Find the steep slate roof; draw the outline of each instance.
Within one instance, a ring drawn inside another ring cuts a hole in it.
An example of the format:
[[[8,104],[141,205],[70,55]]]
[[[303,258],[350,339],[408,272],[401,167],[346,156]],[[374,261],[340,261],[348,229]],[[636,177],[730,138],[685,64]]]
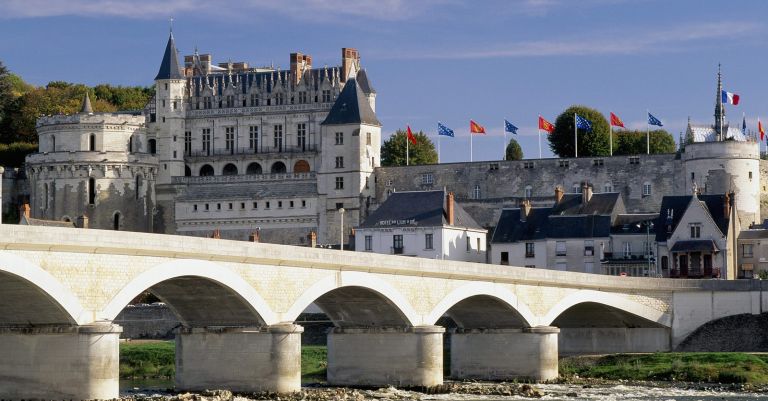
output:
[[[155,80],[166,79],[183,79],[184,77],[182,74],[178,60],[178,56],[176,51],[174,38],[172,32],[169,37],[160,68]]]
[[[385,202],[361,223],[360,228],[397,227],[432,227],[449,226],[448,222],[445,201],[446,195],[443,190],[437,191],[419,191],[397,192],[392,193]],[[453,227],[457,227],[484,230],[458,203],[454,201],[454,222]]]
[[[656,224],[659,214],[657,213],[648,213],[644,214],[621,214],[617,216],[611,228],[611,234],[646,234],[646,229],[645,222],[651,220],[653,225],[650,229],[651,234],[655,235]]]
[[[593,193],[589,201],[585,204],[582,203],[582,194],[564,194],[561,202],[553,206],[552,215],[612,215],[616,206],[620,199],[620,193],[616,192],[608,193]]]
[[[89,114],[93,114],[93,110],[89,96],[90,95],[86,92],[85,96],[84,96],[81,108],[80,113]]]
[[[724,215],[724,210],[725,194],[717,195],[698,195],[695,200],[693,195],[671,196],[663,196],[659,217],[656,222],[656,242],[667,242],[668,234],[674,232],[683,216],[690,205],[694,205],[692,201],[701,203],[709,213],[715,223],[722,233],[727,235],[729,220],[729,216]],[[672,218],[668,219],[669,211],[672,211]],[[667,229],[671,224],[671,230]]]
[[[375,126],[382,126],[364,95],[355,78],[349,78],[346,82],[343,89],[334,103],[326,118],[320,125],[365,124]]]
[[[356,77],[358,84],[365,94],[376,93],[375,89],[371,85],[369,80],[365,69],[362,69],[358,72]]]
[[[493,234],[492,243],[509,243],[530,240],[537,240],[546,238],[550,212],[552,208],[531,208],[529,214],[524,222],[520,220],[521,209],[503,209]]]

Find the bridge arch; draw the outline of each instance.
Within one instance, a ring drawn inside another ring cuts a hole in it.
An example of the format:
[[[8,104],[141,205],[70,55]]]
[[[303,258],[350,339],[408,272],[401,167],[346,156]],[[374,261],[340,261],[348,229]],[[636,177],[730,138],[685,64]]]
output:
[[[0,251],[0,297],[0,322],[12,324],[19,323],[26,325],[33,324],[61,324],[72,325],[89,323],[89,317],[76,296],[52,275],[37,265],[24,258],[9,252]]]
[[[404,325],[414,326],[422,323],[418,315],[404,296],[395,288],[385,281],[365,273],[358,272],[343,271],[320,280],[302,293],[284,315],[284,321],[295,321],[306,308],[313,303],[322,303],[322,299],[335,292],[342,291],[355,292],[357,296],[365,297],[364,302],[378,302],[386,309],[378,311],[390,315],[381,319],[388,322],[401,320]],[[318,305],[324,312],[329,313],[322,305]]]
[[[660,311],[618,295],[612,293],[589,290],[580,290],[567,296],[550,309],[546,316],[541,319],[542,325],[551,325],[569,309],[583,305],[602,305],[639,318],[659,326],[670,328],[672,324],[671,316],[667,313]]]
[[[520,301],[517,295],[500,285],[492,283],[475,282],[460,286],[447,295],[435,306],[430,314],[426,317],[425,324],[434,324],[444,315],[455,307],[466,309],[482,305],[488,308],[488,312],[497,316],[501,313],[507,316],[510,311],[512,316],[508,316],[506,324],[513,323],[522,327],[528,327],[537,325],[538,319],[524,302]],[[452,316],[457,323],[462,324],[459,320],[463,320],[469,324],[467,316],[463,319],[458,316]],[[455,313],[466,315],[466,313],[455,310]]]
[[[123,308],[133,299],[144,291],[151,290],[174,311],[182,322],[192,326],[225,325],[271,325],[280,322],[269,306],[253,287],[237,274],[229,269],[210,261],[187,259],[178,259],[155,266],[135,277],[116,294],[98,316],[108,320],[114,320]]]

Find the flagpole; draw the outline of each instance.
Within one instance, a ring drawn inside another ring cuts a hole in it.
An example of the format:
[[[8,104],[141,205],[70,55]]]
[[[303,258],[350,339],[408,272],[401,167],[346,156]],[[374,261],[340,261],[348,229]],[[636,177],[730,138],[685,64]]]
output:
[[[540,125],[541,115],[539,115],[539,121],[537,121],[538,140],[539,154],[539,159],[542,159],[542,155],[541,138],[541,130]]]
[[[506,148],[507,144],[506,139],[506,121],[505,119],[503,126],[503,133],[504,137],[503,142],[503,156],[502,160],[506,161]]]
[[[612,156],[612,130],[613,124],[612,120],[609,124],[609,155]]]
[[[473,160],[473,135],[470,129],[470,162],[474,161]]]
[[[406,166],[410,165],[409,164],[409,147],[410,137],[409,139],[406,133]]]
[[[647,133],[646,137],[647,141],[647,154],[650,154],[650,144],[649,140],[650,124],[650,118],[648,118],[647,121]],[[647,114],[650,116],[649,110],[647,108]]]
[[[440,135],[438,130],[438,164],[440,164],[441,156],[441,140]]]
[[[574,158],[578,158],[578,151],[577,134],[578,126],[577,128],[576,116],[577,116],[575,112],[574,114],[574,138],[575,154]]]

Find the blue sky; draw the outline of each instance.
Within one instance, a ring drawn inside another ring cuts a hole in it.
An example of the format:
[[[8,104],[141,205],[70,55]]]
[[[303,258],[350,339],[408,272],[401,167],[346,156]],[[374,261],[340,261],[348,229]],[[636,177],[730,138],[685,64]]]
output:
[[[385,137],[406,124],[435,136],[437,120],[456,130],[457,138],[441,140],[442,162],[469,160],[468,122],[470,118],[486,126],[489,135],[474,139],[474,160],[500,159],[503,151],[502,124],[505,117],[520,128],[519,139],[526,158],[538,158],[536,123],[539,113],[551,121],[570,104],[582,104],[618,114],[630,127],[644,129],[646,108],[662,120],[675,138],[684,129],[687,118],[704,124],[713,121],[717,63],[723,63],[724,88],[741,96],[741,105],[727,108],[727,118],[735,123],[746,113],[749,127],[754,130],[758,116],[768,121],[765,78],[768,1],[647,0],[293,0],[207,0],[0,0],[0,60],[30,83],[42,85],[54,79],[92,84],[150,85],[160,62],[167,37],[169,16],[174,16],[174,31],[181,54],[191,54],[196,45],[202,53],[212,53],[215,63],[230,60],[288,68],[288,53],[298,51],[312,55],[315,66],[340,64],[340,47],[357,47],[377,93],[377,109]],[[543,137],[544,156],[552,155]]]

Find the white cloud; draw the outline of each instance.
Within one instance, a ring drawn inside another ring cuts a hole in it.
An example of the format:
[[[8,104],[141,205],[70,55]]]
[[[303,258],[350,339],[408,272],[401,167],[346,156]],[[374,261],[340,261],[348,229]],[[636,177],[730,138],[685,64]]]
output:
[[[411,53],[399,53],[393,54],[381,53],[371,56],[376,58],[393,59],[463,59],[530,57],[563,56],[636,54],[642,52],[651,52],[655,53],[675,50],[680,46],[692,42],[710,39],[738,37],[757,32],[761,29],[761,25],[742,21],[722,21],[718,22],[692,24],[665,30],[652,30],[647,27],[641,32],[623,32],[620,36],[614,33],[574,39],[556,39],[525,41],[505,44],[493,47],[462,49],[453,48],[445,51],[418,51]]]

